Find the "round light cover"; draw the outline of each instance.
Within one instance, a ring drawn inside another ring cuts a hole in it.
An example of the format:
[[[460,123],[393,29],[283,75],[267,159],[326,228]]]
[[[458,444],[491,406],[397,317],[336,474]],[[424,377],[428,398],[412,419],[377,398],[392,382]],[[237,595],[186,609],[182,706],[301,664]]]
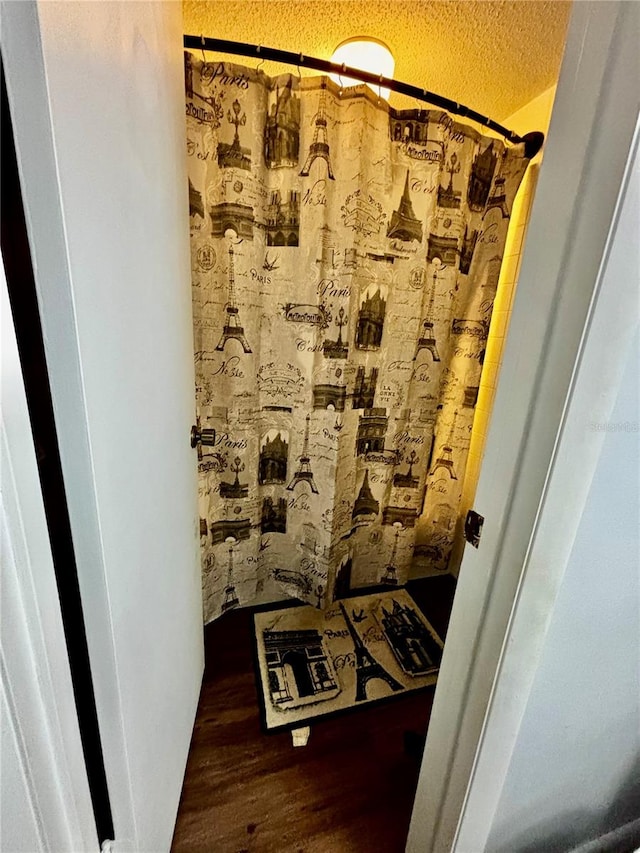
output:
[[[347,39],[337,47],[331,57],[331,62],[390,78],[394,76],[395,60],[389,48],[382,42],[376,39],[364,36]],[[362,85],[361,81],[342,75],[330,74],[331,80],[344,87]],[[373,84],[367,84],[375,92],[388,101],[390,90]]]

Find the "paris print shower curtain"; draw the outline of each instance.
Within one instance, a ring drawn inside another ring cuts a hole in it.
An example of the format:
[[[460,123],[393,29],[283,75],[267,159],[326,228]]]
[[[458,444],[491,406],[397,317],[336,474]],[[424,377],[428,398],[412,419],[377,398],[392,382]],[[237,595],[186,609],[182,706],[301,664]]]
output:
[[[393,111],[364,85],[342,91],[327,78],[267,77],[260,71],[185,54],[186,102],[197,410],[201,428],[215,428],[215,442],[199,452],[199,503],[206,622],[232,607],[283,592],[321,607],[359,587],[404,584],[412,564],[423,574],[445,570],[456,532],[465,466],[490,320],[513,199],[527,164],[522,146],[508,146],[434,110]]]

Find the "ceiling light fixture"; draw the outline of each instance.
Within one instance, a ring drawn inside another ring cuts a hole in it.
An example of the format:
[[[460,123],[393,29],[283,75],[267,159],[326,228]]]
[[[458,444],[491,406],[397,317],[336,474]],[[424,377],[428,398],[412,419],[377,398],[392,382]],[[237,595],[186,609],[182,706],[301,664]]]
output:
[[[395,60],[389,48],[382,41],[366,36],[361,36],[348,39],[337,46],[331,57],[331,62],[369,72],[389,78],[393,77],[395,66]],[[330,74],[331,80],[344,87],[362,85],[362,82],[342,75]],[[390,89],[366,83],[383,98],[389,100]]]

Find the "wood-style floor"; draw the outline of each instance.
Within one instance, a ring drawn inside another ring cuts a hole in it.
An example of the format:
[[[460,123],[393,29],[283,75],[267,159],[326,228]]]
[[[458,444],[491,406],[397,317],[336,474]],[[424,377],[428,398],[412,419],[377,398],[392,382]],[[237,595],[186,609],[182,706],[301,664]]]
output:
[[[205,629],[206,667],[172,848],[173,853],[377,853],[400,853],[404,851],[419,768],[418,760],[404,753],[404,731],[426,732],[434,688],[410,693],[390,702],[358,709],[313,725],[308,746],[293,749],[290,733],[264,734],[261,728],[253,664],[252,613],[248,609],[229,613]],[[456,584],[450,575],[410,583],[409,590],[440,635],[444,638]]]

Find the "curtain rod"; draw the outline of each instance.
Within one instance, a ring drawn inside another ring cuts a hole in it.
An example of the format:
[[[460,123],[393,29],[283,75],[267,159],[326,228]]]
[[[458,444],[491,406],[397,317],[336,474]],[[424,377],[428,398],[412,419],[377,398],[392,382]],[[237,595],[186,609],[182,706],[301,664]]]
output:
[[[184,35],[184,47],[255,58],[259,60],[272,61],[295,66],[309,68],[328,74],[333,73],[385,88],[440,108],[455,115],[470,119],[495,131],[513,143],[525,143],[525,156],[532,158],[541,149],[545,135],[537,131],[530,132],[521,137],[493,120],[459,103],[421,88],[393,79],[318,58],[253,44],[200,36]]]

